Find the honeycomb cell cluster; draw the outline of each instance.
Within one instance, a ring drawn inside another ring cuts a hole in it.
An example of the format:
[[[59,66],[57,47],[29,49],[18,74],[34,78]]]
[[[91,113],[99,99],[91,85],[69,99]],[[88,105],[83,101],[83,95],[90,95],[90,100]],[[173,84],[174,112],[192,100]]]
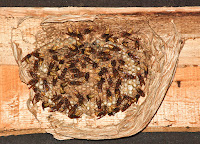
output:
[[[144,56],[141,44],[141,40],[139,37],[135,36],[133,30],[123,31],[116,37],[108,27],[103,32],[97,33],[94,27],[89,26],[82,29],[68,27],[62,37],[55,39],[36,49],[21,59],[22,63],[26,65],[28,74],[31,80],[26,84],[34,91],[34,96],[32,99],[32,104],[36,106],[41,100],[42,108],[51,112],[59,112],[66,115],[72,119],[79,118],[84,114],[98,119],[103,117],[106,115],[113,116],[120,111],[123,112],[127,110],[132,104],[136,104],[140,96],[144,97],[145,93],[143,90],[148,74],[148,67],[140,58]]]

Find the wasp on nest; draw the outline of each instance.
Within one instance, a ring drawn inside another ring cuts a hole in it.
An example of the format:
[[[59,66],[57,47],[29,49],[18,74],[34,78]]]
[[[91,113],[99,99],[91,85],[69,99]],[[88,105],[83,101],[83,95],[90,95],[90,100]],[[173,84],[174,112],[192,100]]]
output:
[[[38,48],[34,51],[26,55],[21,61],[21,62],[26,64],[28,68],[28,73],[31,79],[28,83],[30,89],[34,90],[35,94],[32,100],[32,104],[34,105],[41,101],[43,109],[48,109],[48,111],[53,112],[57,111],[67,115],[70,119],[79,118],[84,114],[100,119],[106,115],[113,116],[120,111],[123,112],[127,110],[132,104],[136,104],[141,95],[144,98],[145,94],[143,91],[148,72],[148,68],[144,61],[141,59],[145,54],[141,46],[141,40],[139,37],[135,36],[133,30],[123,31],[116,37],[108,27],[103,32],[98,33],[93,26],[89,26],[81,29],[73,29],[72,27],[68,27],[65,32],[62,33],[62,37],[55,39],[48,43]]]

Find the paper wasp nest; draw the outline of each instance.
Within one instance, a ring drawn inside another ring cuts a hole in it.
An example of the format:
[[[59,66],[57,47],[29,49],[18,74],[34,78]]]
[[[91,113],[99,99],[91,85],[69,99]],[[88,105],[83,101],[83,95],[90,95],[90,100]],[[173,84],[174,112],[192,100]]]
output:
[[[91,18],[67,16],[69,17],[55,18],[48,19],[40,23],[41,30],[35,34],[35,41],[32,48],[27,54],[22,57],[20,48],[24,48],[15,42],[13,47],[14,53],[20,68],[20,74],[22,81],[27,84],[31,92],[28,102],[28,108],[40,122],[39,114],[41,117],[45,116],[49,124],[48,132],[54,133],[57,138],[62,139],[66,139],[71,137],[92,139],[113,138],[124,136],[131,134],[137,133],[140,126],[136,123],[138,118],[143,117],[144,113],[141,110],[149,112],[148,106],[152,107],[156,102],[160,103],[171,81],[180,49],[182,45],[177,33],[176,33],[168,39],[168,44],[149,27],[151,33],[147,34],[141,28],[133,25],[124,25],[125,20],[121,20],[116,18],[110,21],[106,18]],[[171,70],[170,77],[168,75],[163,91],[159,84],[163,78],[162,74]],[[147,119],[151,119],[158,107],[157,105],[150,116],[146,115]],[[174,65],[170,70],[164,65]],[[159,89],[163,96],[158,96]],[[156,96],[161,99],[156,101]],[[25,35],[22,40],[25,41]],[[138,130],[134,132],[133,128]],[[142,108],[146,105],[146,108]]]

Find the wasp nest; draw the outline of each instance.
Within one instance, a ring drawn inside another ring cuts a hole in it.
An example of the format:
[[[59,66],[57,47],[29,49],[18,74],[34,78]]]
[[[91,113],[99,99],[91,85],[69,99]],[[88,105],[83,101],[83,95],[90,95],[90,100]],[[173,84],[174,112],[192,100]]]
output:
[[[51,112],[58,111],[66,115],[70,118],[80,118],[83,114],[93,117],[101,118],[106,115],[112,116],[120,111],[124,112],[133,104],[137,103],[138,99],[145,96],[145,94],[142,89],[148,74],[148,68],[144,60],[144,51],[140,44],[140,38],[136,37],[133,30],[125,31],[115,34],[107,27],[103,32],[99,32],[94,26],[86,26],[82,28],[70,27],[69,25],[59,36],[59,38],[55,39],[36,49],[31,53],[28,54],[20,61],[24,64],[31,79],[28,83],[30,89],[34,90],[35,94],[32,100],[32,104],[34,105],[41,101],[43,109],[47,108]]]
[[[141,29],[141,25],[138,26],[133,20],[129,20],[116,18],[111,19],[98,17],[92,21],[77,20],[77,21],[58,19],[46,21],[40,24],[42,28],[35,36],[36,42],[34,43],[35,49],[22,58],[21,50],[13,48],[14,54],[19,66],[21,79],[25,82],[32,91],[28,103],[29,110],[37,117],[37,113],[43,113],[35,109],[35,106],[42,107],[42,111],[48,112],[47,120],[54,131],[48,130],[60,139],[65,139],[71,137],[80,138],[95,139],[114,138],[131,135],[136,133],[143,129],[149,122],[157,110],[172,80],[173,75],[175,71],[180,50],[183,44],[176,30],[172,36],[163,40],[152,28],[147,25]],[[74,120],[78,121],[82,124],[74,124]],[[133,28],[134,23],[137,27]]]

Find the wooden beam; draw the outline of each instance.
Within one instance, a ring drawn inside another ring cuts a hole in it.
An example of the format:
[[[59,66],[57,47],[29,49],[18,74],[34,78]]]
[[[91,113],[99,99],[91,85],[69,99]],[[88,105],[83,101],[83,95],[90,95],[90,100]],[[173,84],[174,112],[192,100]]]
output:
[[[149,125],[144,131],[148,132],[189,131],[199,131],[200,127],[200,40],[199,36],[200,30],[200,7],[185,7],[183,8],[0,8],[0,87],[0,135],[4,136],[7,135],[26,134],[35,133],[43,133],[45,127],[40,128],[40,126],[31,113],[26,109],[26,101],[28,98],[29,91],[26,85],[20,81],[17,65],[12,54],[12,50],[10,45],[11,29],[12,27],[16,27],[18,21],[26,16],[33,16],[39,18],[44,18],[47,16],[60,16],[69,14],[88,15],[96,15],[103,14],[111,17],[117,15],[123,18],[125,17],[143,20],[147,17],[150,21],[151,25],[161,34],[166,32],[169,29],[159,28],[159,26],[166,25],[173,19],[176,25],[178,30],[186,40],[185,45],[181,52],[177,71],[173,82],[159,110]]]

